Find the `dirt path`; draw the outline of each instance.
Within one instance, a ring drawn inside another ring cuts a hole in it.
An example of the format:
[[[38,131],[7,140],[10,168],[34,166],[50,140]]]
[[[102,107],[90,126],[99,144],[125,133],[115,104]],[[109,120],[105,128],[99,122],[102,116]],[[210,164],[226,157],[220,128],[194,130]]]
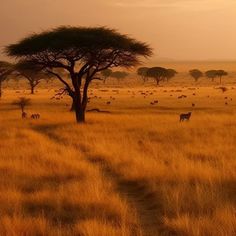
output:
[[[144,236],[158,236],[163,229],[161,219],[162,211],[162,207],[160,203],[158,205],[158,198],[155,194],[150,192],[147,187],[145,183],[141,183],[137,181],[132,181],[126,180],[119,174],[113,171],[111,167],[103,159],[99,159],[99,162],[93,159],[89,159],[90,162],[95,165],[98,166],[103,173],[106,178],[111,179],[116,187],[117,192],[119,193],[121,197],[129,203],[136,212],[141,228],[142,234]]]
[[[115,172],[109,164],[102,158],[93,158],[90,154],[88,149],[87,151],[83,151],[85,155],[86,161],[100,169],[104,177],[112,181],[117,191],[121,197],[123,199],[134,209],[140,224],[141,228],[142,236],[158,236],[162,232],[163,226],[161,219],[162,213],[163,213],[160,198],[158,202],[158,196],[153,193],[147,188],[147,184],[136,181],[130,181],[123,178],[120,174]],[[32,130],[46,137],[50,140],[55,143],[64,144],[63,138],[56,136],[58,135],[49,129],[32,128],[34,129]]]

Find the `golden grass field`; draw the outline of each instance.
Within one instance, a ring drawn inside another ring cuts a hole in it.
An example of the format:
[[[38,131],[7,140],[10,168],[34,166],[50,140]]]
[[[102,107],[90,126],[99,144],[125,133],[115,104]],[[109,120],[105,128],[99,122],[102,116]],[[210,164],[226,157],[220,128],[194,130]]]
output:
[[[85,125],[76,125],[74,114],[69,111],[70,99],[66,97],[60,100],[49,99],[55,94],[54,89],[47,90],[42,84],[35,95],[29,95],[29,91],[17,88],[5,88],[0,105],[0,235],[15,236],[70,236],[156,236],[160,235],[195,236],[236,236],[236,90],[235,79],[231,78],[225,85],[229,90],[223,94],[218,88],[218,83],[194,82],[188,78],[182,84],[176,78],[170,84],[162,83],[163,87],[157,87],[151,82],[146,85],[115,84],[92,86],[90,90],[91,101],[88,108],[98,108],[111,113],[88,112],[86,117],[87,121]],[[31,105],[25,109],[27,113],[40,113],[40,120],[22,119],[20,110],[11,104],[19,96],[31,97]],[[190,122],[179,123],[179,113],[193,111]],[[157,99],[159,104],[153,105],[149,103]],[[177,99],[184,94],[187,98]],[[106,101],[112,101],[109,106]]]

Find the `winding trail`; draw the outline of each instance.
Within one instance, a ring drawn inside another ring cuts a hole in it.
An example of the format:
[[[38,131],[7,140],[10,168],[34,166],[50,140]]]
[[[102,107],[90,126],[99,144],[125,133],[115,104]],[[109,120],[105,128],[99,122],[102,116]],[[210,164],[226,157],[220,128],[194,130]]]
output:
[[[161,199],[158,199],[158,196],[150,191],[151,190],[147,188],[148,184],[144,182],[126,180],[121,174],[116,172],[108,162],[101,156],[99,158],[91,156],[91,152],[87,149],[82,151],[85,156],[85,160],[99,169],[104,177],[112,181],[117,191],[121,198],[127,202],[132,208],[134,210],[139,222],[141,229],[142,236],[159,236],[163,231],[163,224],[161,220],[161,216],[163,215],[163,208],[161,203]],[[33,131],[46,137],[54,143],[65,144],[62,137],[58,137],[58,135],[51,129],[37,127],[32,127]],[[71,148],[79,149],[71,145]],[[167,233],[166,235],[175,235],[173,234]]]
[[[99,167],[103,173],[105,177],[112,181],[116,187],[117,192],[118,192],[122,199],[126,200],[129,205],[134,209],[140,224],[142,233],[142,236],[158,236],[163,230],[163,223],[161,222],[162,208],[161,204],[158,204],[158,197],[148,189],[146,184],[141,182],[135,181],[130,181],[123,178],[120,174],[115,172],[106,161],[102,158],[98,160],[89,158],[88,160],[93,164]]]

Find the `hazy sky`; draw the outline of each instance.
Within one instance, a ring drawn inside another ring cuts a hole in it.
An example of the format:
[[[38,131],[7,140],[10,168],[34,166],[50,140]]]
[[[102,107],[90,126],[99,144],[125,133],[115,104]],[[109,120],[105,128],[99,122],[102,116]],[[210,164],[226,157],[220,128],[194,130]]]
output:
[[[1,10],[0,19],[0,47],[14,42],[30,33],[39,31],[60,25],[97,26],[108,26],[147,42],[152,46],[155,52],[155,57],[179,59],[236,59],[236,0],[0,0],[0,6]]]

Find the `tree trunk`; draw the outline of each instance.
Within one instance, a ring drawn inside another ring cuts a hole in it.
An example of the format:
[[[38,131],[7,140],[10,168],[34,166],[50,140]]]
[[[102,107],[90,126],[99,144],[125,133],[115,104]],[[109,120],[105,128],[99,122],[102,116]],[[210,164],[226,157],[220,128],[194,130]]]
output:
[[[85,123],[85,111],[81,108],[77,108],[76,106],[76,121],[79,123]]]
[[[79,98],[80,97],[75,97],[73,100],[74,107],[75,111],[74,109],[76,117],[77,124],[78,123],[84,123],[85,121],[85,109],[83,109],[81,102]]]
[[[35,86],[34,84],[30,83],[31,90],[31,94],[34,94],[34,90]]]

